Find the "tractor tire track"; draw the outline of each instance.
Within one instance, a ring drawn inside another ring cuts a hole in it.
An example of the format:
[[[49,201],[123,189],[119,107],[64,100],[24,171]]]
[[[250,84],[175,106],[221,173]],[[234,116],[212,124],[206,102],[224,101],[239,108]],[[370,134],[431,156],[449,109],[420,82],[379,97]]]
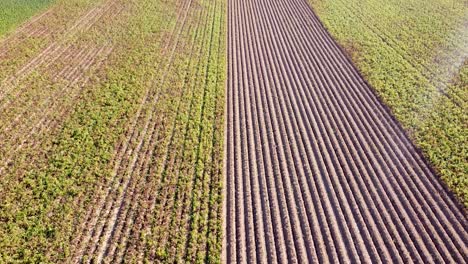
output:
[[[344,261],[373,263],[378,262],[466,262],[468,237],[466,216],[461,206],[452,200],[438,178],[398,124],[326,31],[307,3],[303,0],[259,1],[246,1],[230,0],[228,10],[228,67],[226,141],[225,233],[223,257],[226,262],[329,262]]]

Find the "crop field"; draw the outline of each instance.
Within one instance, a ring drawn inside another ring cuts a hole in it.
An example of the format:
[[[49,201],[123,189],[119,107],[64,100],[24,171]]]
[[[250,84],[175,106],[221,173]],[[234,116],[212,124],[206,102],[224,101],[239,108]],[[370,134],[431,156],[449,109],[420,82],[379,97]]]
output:
[[[37,23],[26,24],[1,42],[0,137],[0,262],[26,261],[31,262],[144,261],[201,261],[218,262],[221,249],[221,210],[222,144],[224,100],[224,16],[225,3],[217,0],[183,1],[133,1],[105,0],[99,1],[73,0],[59,1],[39,17]]]
[[[451,0],[411,1],[389,0],[391,1],[371,0],[360,1],[356,0],[309,0],[313,8],[326,27],[347,52],[366,79],[376,90],[378,94],[389,107],[436,169],[448,187],[468,206],[468,130],[467,126],[468,120],[468,9],[466,1]]]
[[[2,0],[1,4],[0,13],[0,37],[6,33],[12,30],[20,24],[27,20],[36,13],[48,7],[55,0]],[[35,20],[31,20],[30,23]]]
[[[453,196],[451,189],[467,204],[468,189],[467,116],[468,49],[467,8],[455,0],[406,1],[394,0],[89,0],[6,1],[0,19],[0,99],[0,263],[420,263],[468,263],[468,222],[464,205]]]

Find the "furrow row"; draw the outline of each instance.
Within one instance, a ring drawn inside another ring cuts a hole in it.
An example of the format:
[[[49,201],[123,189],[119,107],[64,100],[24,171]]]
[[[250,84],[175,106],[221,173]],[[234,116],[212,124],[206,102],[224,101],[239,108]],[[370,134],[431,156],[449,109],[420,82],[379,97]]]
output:
[[[466,262],[467,224],[461,207],[451,200],[436,176],[399,126],[328,34],[305,1],[296,0],[268,1],[241,1],[231,0],[229,6],[227,119],[226,144],[226,235],[223,256],[227,262],[347,262],[424,262],[429,261]]]

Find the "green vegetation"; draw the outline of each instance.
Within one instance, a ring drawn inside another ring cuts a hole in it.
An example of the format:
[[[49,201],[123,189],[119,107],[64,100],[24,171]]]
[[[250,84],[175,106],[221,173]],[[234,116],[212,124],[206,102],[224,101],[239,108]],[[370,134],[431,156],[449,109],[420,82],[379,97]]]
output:
[[[0,37],[28,19],[39,11],[44,9],[55,1],[53,0],[2,0],[0,4],[1,4],[0,13]]]
[[[190,8],[182,7],[181,1],[138,0],[132,1],[115,0],[112,8],[124,7],[121,13],[110,10],[119,16],[105,16],[91,29],[60,39],[62,45],[73,43],[76,47],[113,45],[112,53],[103,66],[87,74],[90,81],[76,100],[63,99],[63,107],[68,109],[67,114],[59,114],[49,117],[59,122],[57,127],[31,138],[40,145],[20,150],[0,183],[0,262],[71,262],[76,250],[76,238],[82,235],[81,225],[86,224],[86,214],[102,196],[102,189],[112,184],[114,162],[122,144],[136,131],[145,131],[145,121],[151,117],[154,132],[141,135],[143,148],[139,153],[154,153],[150,156],[138,156],[137,164],[147,164],[134,176],[128,175],[125,168],[119,169],[116,177],[132,177],[129,185],[137,191],[140,199],[133,202],[137,212],[130,247],[124,258],[130,261],[156,261],[219,262],[221,251],[221,196],[225,64],[224,60],[225,12],[224,0],[195,0]],[[51,92],[46,87],[60,87],[50,69],[38,69],[23,81],[31,86],[22,97],[31,99]],[[8,59],[0,68],[12,72],[19,67],[14,58],[30,58],[32,53],[37,54],[54,40],[45,38],[33,51],[14,47],[15,56],[6,55]],[[94,7],[107,1],[83,5],[87,0],[59,1],[56,15],[66,19],[62,6]],[[68,60],[59,58],[51,68],[67,64]],[[182,19],[181,10],[189,10],[185,24],[176,19]],[[128,148],[138,148],[138,140],[128,140]],[[154,210],[147,208],[154,202]],[[150,195],[158,194],[154,201]],[[28,41],[19,44],[29,46]],[[144,252],[142,260],[138,252]],[[5,150],[15,147],[6,145]]]
[[[467,79],[468,65],[467,61],[468,53],[466,44],[468,40],[468,9],[465,1],[449,0],[412,1],[392,0],[388,1],[376,0],[310,0],[312,6],[325,26],[348,53],[355,64],[402,124],[433,165],[449,188],[459,197],[464,205],[468,207],[468,138],[467,123],[468,86]]]

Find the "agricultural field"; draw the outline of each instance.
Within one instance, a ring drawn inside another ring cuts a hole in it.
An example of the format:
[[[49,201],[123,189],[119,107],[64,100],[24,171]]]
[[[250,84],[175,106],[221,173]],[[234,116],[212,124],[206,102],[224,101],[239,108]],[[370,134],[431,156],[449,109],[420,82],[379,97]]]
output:
[[[441,178],[463,203],[468,207],[468,127],[468,7],[466,1],[451,0],[411,1],[389,0],[391,1],[371,0],[360,1],[356,0],[309,0],[314,10],[325,26],[344,49],[366,79],[374,88],[381,99],[388,105],[395,116],[423,152],[425,156],[434,166]]]
[[[0,201],[0,262],[61,262],[178,261],[219,262],[221,247],[221,193],[225,63],[224,58],[225,2],[216,0],[182,1],[59,0],[40,16],[37,22],[23,25],[0,41]]]
[[[451,198],[438,177],[394,117],[325,28],[307,1],[293,0],[230,0],[228,8],[228,67],[226,127],[225,238],[223,256],[227,263],[467,263],[468,222],[462,206]],[[414,101],[400,96],[400,102],[411,105]],[[458,138],[459,142],[461,149],[467,144]],[[401,89],[395,88],[394,93],[402,93]],[[350,17],[340,13],[336,17]],[[331,13],[339,8],[329,8]],[[461,117],[454,112],[454,118]]]
[[[6,33],[12,30],[20,24],[27,20],[32,16],[37,13],[47,8],[55,0],[2,0],[0,4],[1,4],[0,13],[0,37]]]
[[[0,263],[404,263],[468,263],[468,221],[464,205],[454,198],[453,192],[468,205],[467,103],[468,67],[468,7],[456,0],[403,1],[362,0],[42,0],[0,1]]]

